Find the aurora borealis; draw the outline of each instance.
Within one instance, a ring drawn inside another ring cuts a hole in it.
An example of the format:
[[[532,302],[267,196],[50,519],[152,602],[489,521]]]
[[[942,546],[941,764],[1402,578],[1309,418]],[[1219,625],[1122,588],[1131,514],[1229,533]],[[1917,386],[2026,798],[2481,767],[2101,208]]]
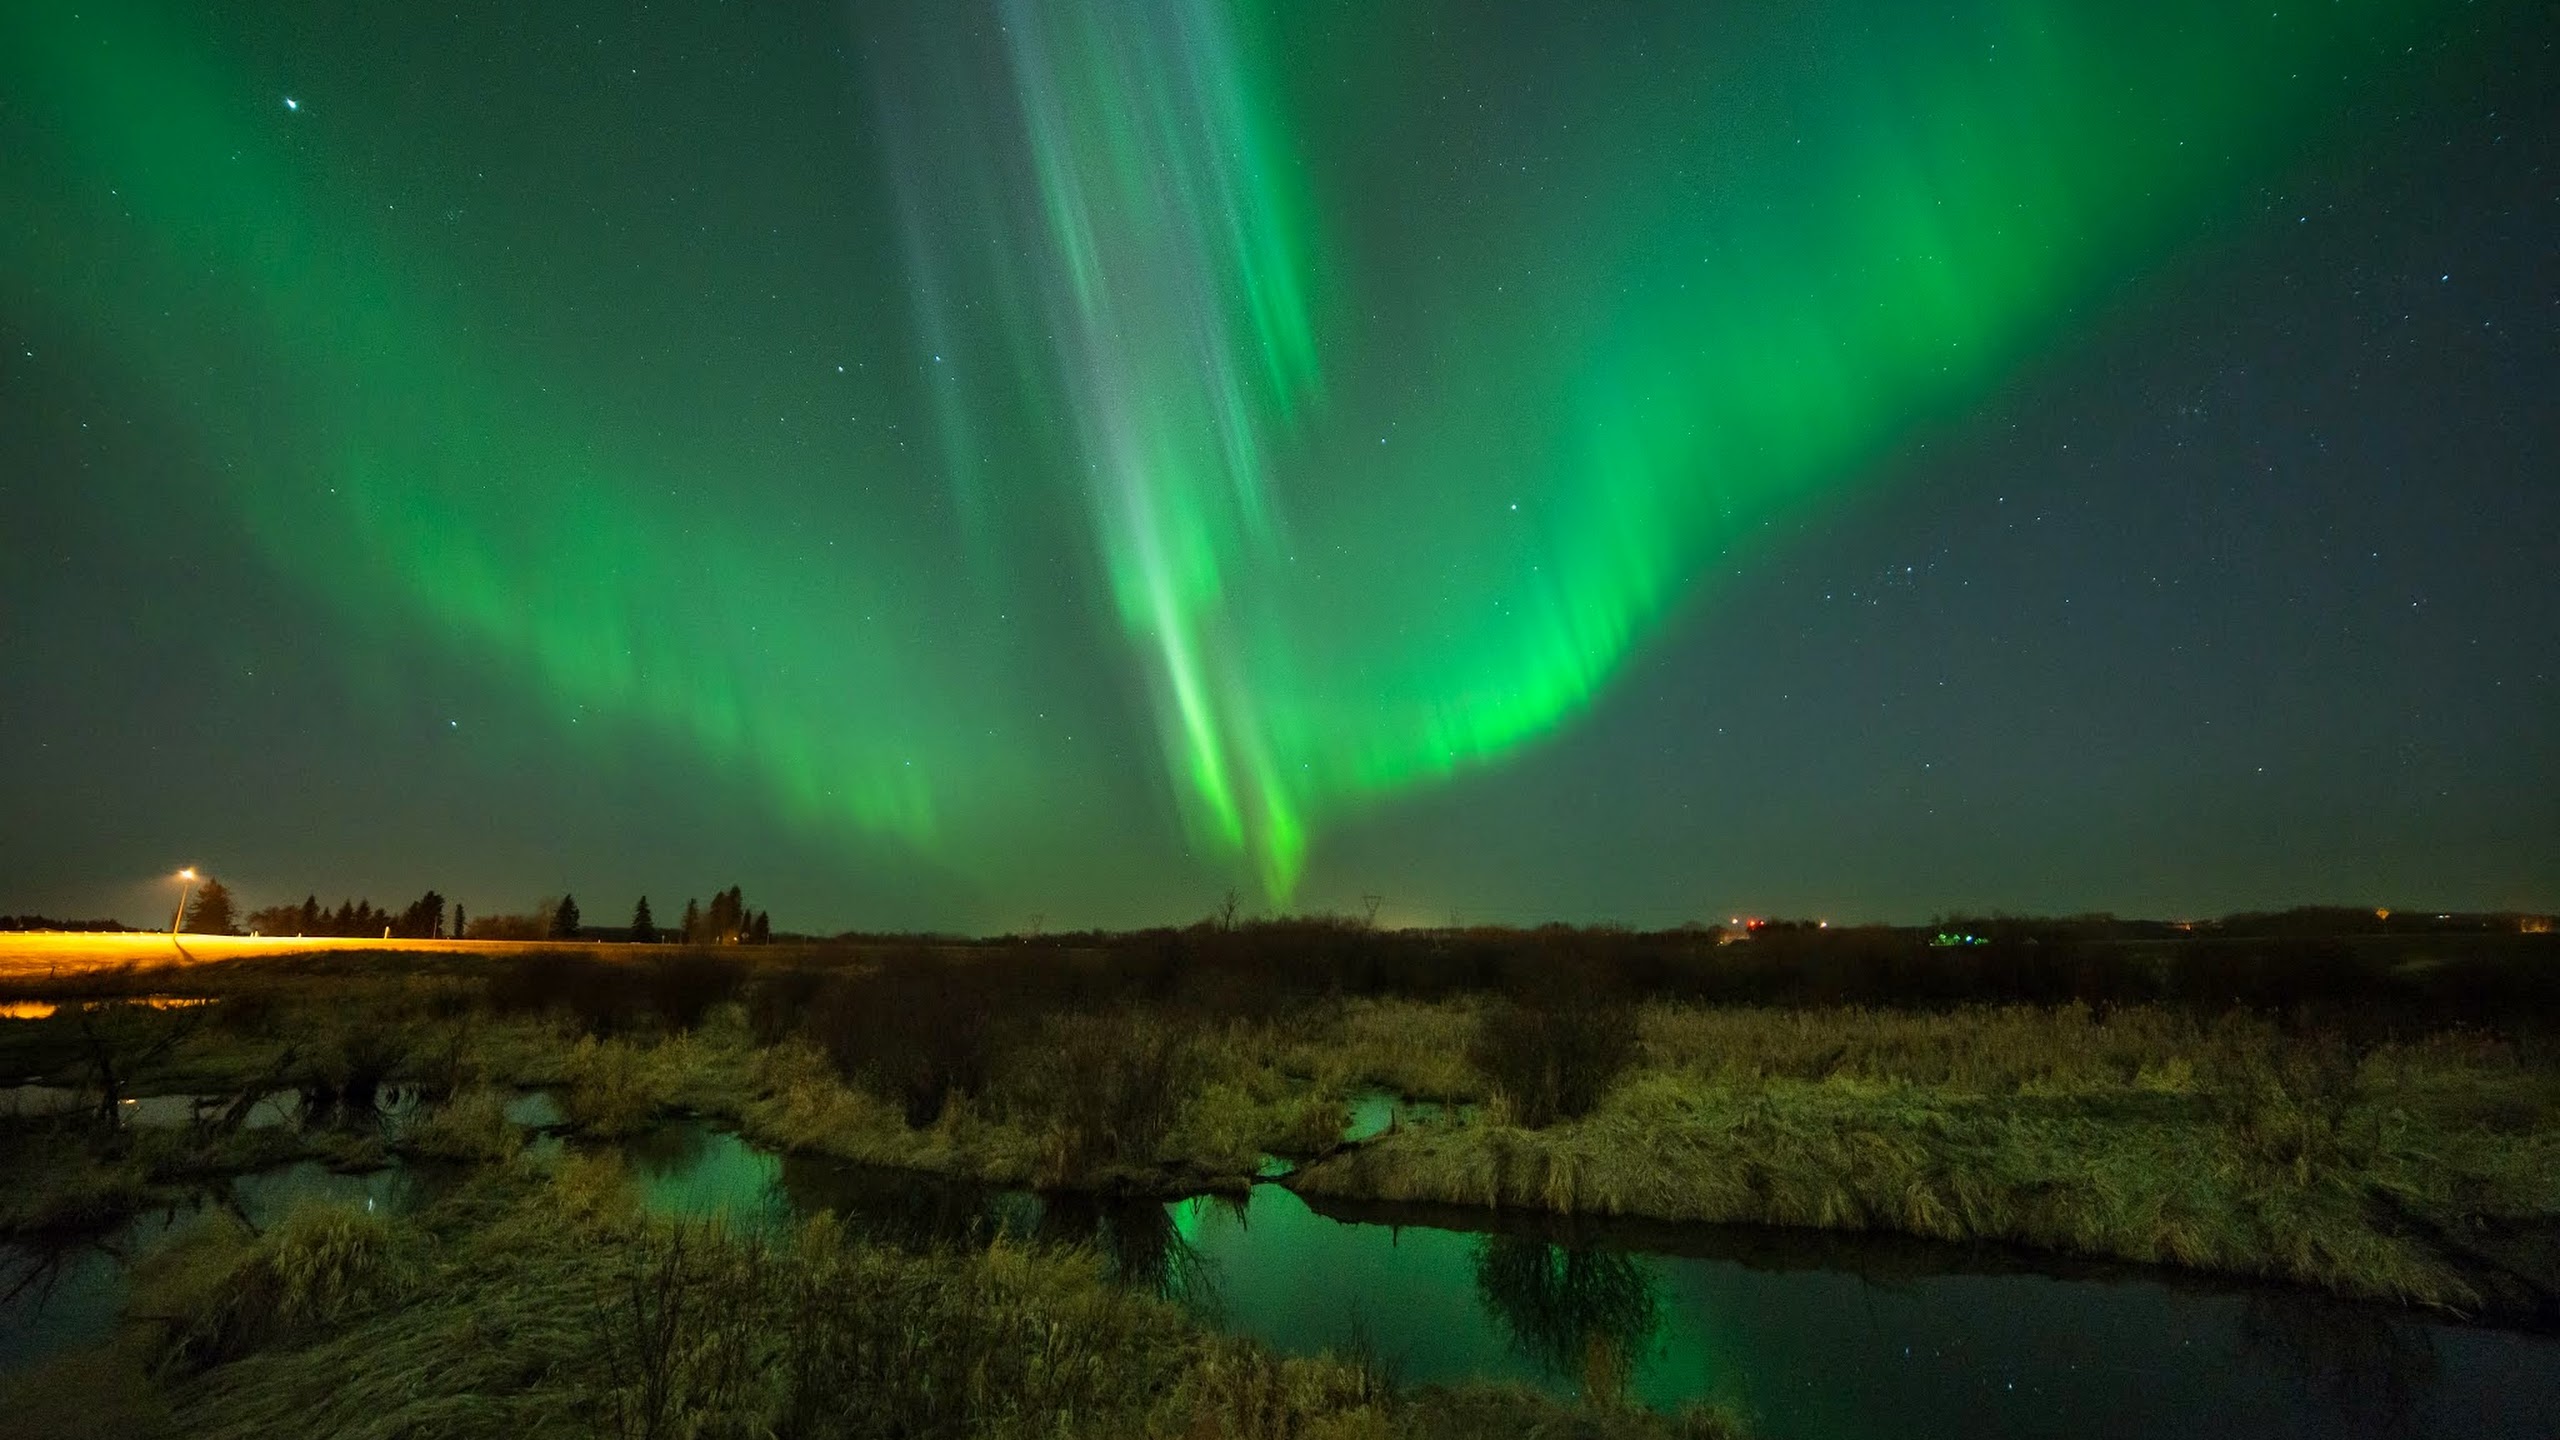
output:
[[[217,853],[253,889],[670,891],[713,866],[813,925],[1006,926],[1180,918],[1231,885],[1262,907],[1339,907],[1377,891],[1400,919],[1722,915],[1724,907],[2195,907],[2360,897],[2403,882],[2447,904],[2530,904],[2560,880],[2550,569],[2553,351],[2548,16],[2531,7],[2366,1],[2242,14],[2207,2],[1582,6],[906,3],[344,15],[288,5],[24,7],[0,23],[0,302],[7,335],[10,712],[12,812],[86,837],[60,850],[9,837],[35,906],[114,908],[128,878]],[[1888,638],[1774,618],[1812,595],[1912,599],[1923,562],[1950,595]],[[2007,508],[2142,516],[2010,556],[1964,539]],[[2374,385],[2266,389],[2332,364]],[[191,716],[137,755],[137,711]],[[218,661],[183,637],[218,621]]]

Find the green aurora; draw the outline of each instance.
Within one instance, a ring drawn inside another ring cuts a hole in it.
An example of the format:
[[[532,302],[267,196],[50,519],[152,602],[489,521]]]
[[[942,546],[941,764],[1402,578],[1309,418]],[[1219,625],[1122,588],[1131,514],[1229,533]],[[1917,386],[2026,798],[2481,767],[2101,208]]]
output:
[[[1009,845],[1112,793],[1115,773],[1049,723],[1089,673],[1125,696],[1192,843],[1285,903],[1325,827],[1401,793],[1507,758],[1585,712],[1638,648],[1779,510],[1851,497],[1867,458],[2026,363],[2068,346],[2087,315],[2311,147],[2348,89],[2395,82],[2408,39],[2446,5],[2361,0],[2269,12],[2187,0],[2142,5],[1972,0],[1934,8],[1829,2],[1750,17],[1661,16],[1628,54],[1559,46],[1533,106],[1553,122],[1525,159],[1396,63],[1464,13],[1454,7],[1165,0],[1069,7],[1012,0],[960,22],[944,6],[856,9],[861,55],[833,58],[869,162],[836,171],[769,153],[775,215],[799,215],[846,254],[844,334],[789,381],[856,422],[814,442],[720,417],[748,408],[720,337],[654,333],[695,255],[677,224],[596,259],[632,308],[586,312],[574,343],[401,203],[403,160],[243,70],[190,8],[14,6],[0,23],[0,73],[52,148],[0,161],[40,209],[0,243],[12,290],[149,381],[200,436],[265,558],[343,613],[401,615],[513,674],[567,723],[619,723],[675,739],[798,827],[906,849],[984,881]],[[580,345],[696,355],[629,385],[578,359]],[[1396,195],[1379,186],[1429,168],[1442,182]],[[919,415],[895,436],[864,417]]]

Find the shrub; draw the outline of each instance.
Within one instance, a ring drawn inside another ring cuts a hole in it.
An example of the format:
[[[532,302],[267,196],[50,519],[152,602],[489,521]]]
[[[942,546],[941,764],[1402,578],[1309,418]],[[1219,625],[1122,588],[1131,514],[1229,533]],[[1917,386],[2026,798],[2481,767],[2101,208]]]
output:
[[[343,1016],[325,1036],[312,1054],[308,1076],[311,1104],[339,1106],[351,1120],[372,1117],[382,1085],[408,1061],[408,1036],[378,1016]]]
[[[990,1060],[990,993],[957,966],[931,955],[885,965],[872,976],[834,978],[821,988],[810,1010],[807,1030],[849,1082],[865,1083],[899,1102],[911,1127],[933,1124],[954,1091],[984,1092]]]
[[[1597,997],[1551,998],[1539,1004],[1499,1000],[1482,1010],[1469,1053],[1520,1124],[1535,1128],[1590,1113],[1634,1055],[1637,1034],[1635,1010],[1625,1003]]]
[[[609,1036],[626,1027],[636,1011],[635,988],[629,967],[595,956],[566,951],[540,951],[513,958],[489,978],[487,992],[490,1009],[501,1014],[539,1014],[557,1010],[566,1012],[589,1035]]]
[[[1023,1050],[1005,1097],[1012,1113],[1046,1127],[1041,1179],[1054,1183],[1086,1177],[1107,1166],[1150,1166],[1195,1086],[1197,1068],[1189,1035],[1158,1013],[1128,1011],[1053,1018]]]
[[[641,981],[651,1008],[669,1032],[689,1031],[699,1026],[709,1009],[738,995],[746,968],[736,957],[703,951],[681,951],[652,961],[646,967]]]

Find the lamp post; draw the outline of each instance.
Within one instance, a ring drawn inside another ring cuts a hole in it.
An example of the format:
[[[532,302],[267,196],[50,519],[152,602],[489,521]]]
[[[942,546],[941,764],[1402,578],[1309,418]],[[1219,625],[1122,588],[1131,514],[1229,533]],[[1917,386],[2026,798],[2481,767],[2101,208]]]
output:
[[[174,938],[180,931],[194,884],[199,877],[193,867],[186,867],[176,875],[182,882],[182,894],[172,921],[171,933]]]

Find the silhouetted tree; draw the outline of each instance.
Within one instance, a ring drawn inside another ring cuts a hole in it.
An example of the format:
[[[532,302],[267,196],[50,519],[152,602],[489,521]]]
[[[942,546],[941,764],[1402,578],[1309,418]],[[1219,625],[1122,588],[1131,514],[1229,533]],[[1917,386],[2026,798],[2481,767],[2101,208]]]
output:
[[[190,907],[186,929],[194,933],[228,935],[236,933],[234,903],[231,893],[219,880],[207,877]]]
[[[757,911],[750,929],[750,942],[757,944],[769,944],[771,939],[771,929],[768,911]]]
[[[309,935],[318,933],[327,914],[317,901],[316,894],[307,894],[300,907],[296,928],[296,934]]]
[[[637,902],[630,926],[630,939],[637,943],[656,943],[658,936],[648,899],[644,894]]]
[[[456,939],[464,938],[466,933],[467,917],[463,906],[458,901],[454,907],[451,935]]]
[[[290,903],[249,912],[242,921],[250,933],[257,935],[280,935],[307,933],[297,930],[302,910],[296,905]]]
[[[574,896],[564,895],[553,915],[549,938],[566,939],[579,938],[581,918]]]
[[[410,938],[435,938],[442,933],[446,900],[440,893],[430,890],[404,910],[396,926],[399,935]]]
[[[682,936],[686,943],[699,943],[703,937],[703,920],[699,904],[695,899],[689,897],[682,921]]]
[[[748,927],[748,919],[743,903],[741,887],[733,886],[715,895],[703,920],[706,933],[704,938],[712,943],[733,944],[742,940]]]

